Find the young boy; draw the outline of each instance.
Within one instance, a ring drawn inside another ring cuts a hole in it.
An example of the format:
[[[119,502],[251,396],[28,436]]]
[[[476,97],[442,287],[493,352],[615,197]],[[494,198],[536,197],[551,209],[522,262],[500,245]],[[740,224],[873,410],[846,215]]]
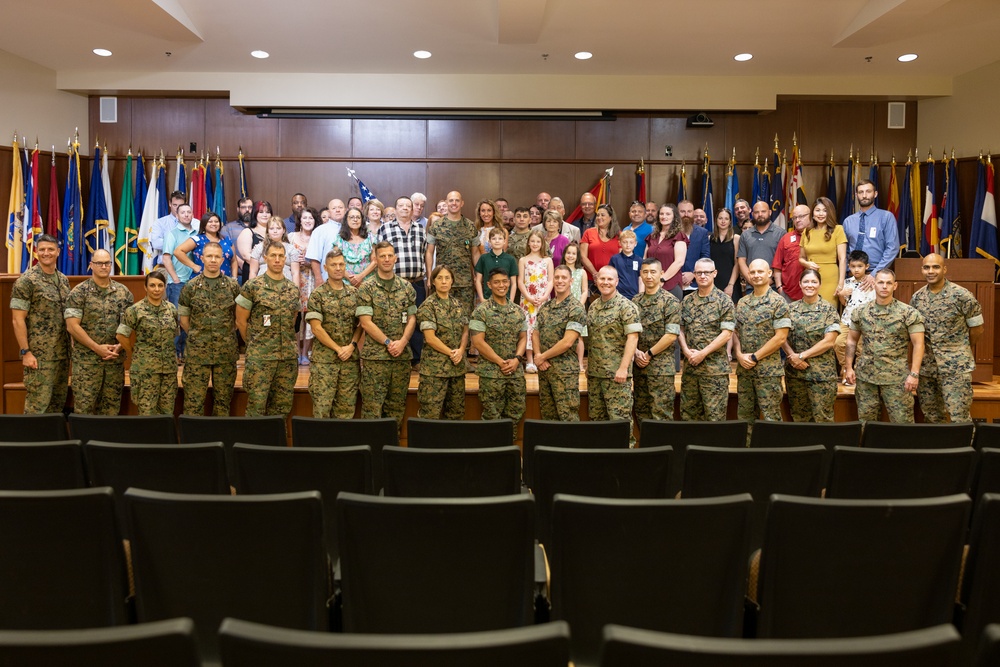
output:
[[[856,250],[851,252],[848,259],[851,275],[845,280],[844,287],[839,294],[840,303],[844,306],[841,321],[841,332],[835,343],[835,352],[841,368],[842,379],[846,362],[846,345],[852,317],[857,308],[875,298],[875,291],[872,287],[866,290],[859,289],[859,284],[866,276],[869,264],[869,257],[864,251]],[[847,384],[846,378],[843,384]]]
[[[617,291],[629,300],[638,293],[640,266],[643,258],[633,254],[637,244],[636,234],[630,230],[624,230],[619,235],[620,252],[611,258],[609,264],[617,270],[619,278]]]
[[[504,268],[510,276],[516,277],[518,272],[518,261],[505,251],[507,245],[508,235],[506,230],[502,225],[497,225],[490,231],[489,238],[491,246],[491,252],[482,254],[475,267],[475,285],[479,302],[489,300],[492,296],[487,280],[492,269],[499,267]],[[516,285],[516,280],[511,280],[510,291],[507,297],[513,302]]]

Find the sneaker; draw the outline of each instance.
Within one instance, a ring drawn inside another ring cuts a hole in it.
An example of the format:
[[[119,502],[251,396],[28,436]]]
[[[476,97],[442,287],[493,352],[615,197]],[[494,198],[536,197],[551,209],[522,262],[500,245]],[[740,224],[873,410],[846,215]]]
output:
[[[842,382],[845,387],[854,387],[855,385],[848,382],[848,381],[845,377]]]
[[[533,374],[537,373],[537,367],[534,363],[530,363],[525,366],[525,372],[530,373],[528,374]]]
[[[299,360],[299,365],[301,366],[308,365],[310,364],[310,360],[308,356],[304,355],[300,355]]]

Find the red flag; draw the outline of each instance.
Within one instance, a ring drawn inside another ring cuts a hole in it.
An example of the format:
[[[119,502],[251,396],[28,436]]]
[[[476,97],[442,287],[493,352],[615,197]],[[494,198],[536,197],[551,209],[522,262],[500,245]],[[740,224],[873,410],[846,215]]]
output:
[[[200,163],[191,170],[191,187],[190,200],[195,220],[199,220],[205,213],[207,209],[207,195],[205,185],[205,179],[206,171],[203,163]]]
[[[646,178],[643,161],[641,159],[636,171],[636,200],[645,203],[647,201],[646,192]]]
[[[31,155],[31,167],[30,176],[33,186],[32,192],[31,213],[31,220],[29,224],[26,220],[26,227],[30,225],[31,265],[37,264],[37,258],[34,246],[36,236],[39,236],[44,233],[44,225],[40,211],[40,182],[39,153],[37,144]]]
[[[58,239],[62,237],[61,212],[61,205],[59,201],[59,194],[57,184],[57,177],[55,160],[55,156],[53,151],[50,173],[50,194],[48,208],[48,222],[46,228],[46,233]]]
[[[589,191],[596,199],[596,206],[600,206],[609,200],[609,191],[610,185],[609,181],[613,171],[613,167],[605,171],[604,175]],[[579,205],[565,218],[565,222],[572,222],[582,217],[582,210]]]

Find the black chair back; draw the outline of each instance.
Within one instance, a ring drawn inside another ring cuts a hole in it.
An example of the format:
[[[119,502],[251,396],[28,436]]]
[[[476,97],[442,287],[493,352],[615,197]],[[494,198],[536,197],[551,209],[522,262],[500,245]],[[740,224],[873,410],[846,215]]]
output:
[[[385,478],[384,495],[402,497],[479,497],[518,494],[521,489],[521,454],[516,445],[484,449],[421,449],[410,447],[388,447],[383,450]]]
[[[971,447],[943,449],[868,449],[852,447],[835,447],[826,497],[833,498],[873,499],[910,498],[922,498],[970,493],[976,464],[976,452]]]
[[[976,502],[985,493],[1000,493],[1000,448],[984,448],[979,451],[979,463],[973,497]]]
[[[640,429],[640,447],[671,446],[674,450],[671,476],[668,492],[671,497],[676,495],[682,489],[687,448],[691,445],[734,448],[745,448],[747,444],[748,423],[741,420],[731,420],[714,422],[706,421],[669,421],[643,420]]]
[[[353,419],[347,420],[310,418],[293,416],[291,419],[293,447],[336,447],[368,445],[372,452],[372,464],[373,488],[376,493],[382,490],[384,483],[382,450],[385,446],[399,446],[399,427],[394,418],[362,419]]]
[[[973,445],[975,449],[980,450],[984,448],[991,448],[1000,449],[1000,423],[984,423],[975,424],[975,431],[973,439]]]
[[[43,414],[0,414],[0,442],[31,442],[62,441],[68,438],[66,419],[62,413],[47,413]]]
[[[974,423],[964,423],[928,424],[924,423],[914,424],[898,424],[883,422],[869,421],[865,425],[861,446],[867,448],[898,449],[933,449],[970,447],[973,439]]]
[[[60,440],[62,441],[40,442],[29,441],[21,443],[9,442],[0,443],[0,490],[49,490],[85,488],[87,484],[79,440]]]
[[[68,420],[71,437],[79,440],[84,443],[94,440],[98,441],[143,444],[175,444],[179,441],[173,415],[138,416],[130,415],[96,415],[70,414]],[[208,442],[216,439],[202,439],[197,442]]]
[[[459,449],[509,447],[513,445],[514,423],[511,419],[485,420],[442,420],[411,418],[407,420],[407,446],[412,448]]]
[[[965,607],[962,628],[969,654],[978,646],[987,625],[1000,623],[1000,494],[988,493],[981,497],[976,507],[968,554],[965,564],[961,599]]]
[[[630,444],[630,423],[626,420],[570,422],[525,419],[523,423],[522,460],[524,484],[530,488],[534,488],[534,451],[538,446],[584,449],[628,449]]]
[[[278,416],[242,417],[227,417],[179,415],[177,421],[181,443],[222,442],[226,452],[227,473],[231,480],[235,475],[231,453],[232,448],[236,442],[267,446],[282,447],[287,446],[285,418]]]

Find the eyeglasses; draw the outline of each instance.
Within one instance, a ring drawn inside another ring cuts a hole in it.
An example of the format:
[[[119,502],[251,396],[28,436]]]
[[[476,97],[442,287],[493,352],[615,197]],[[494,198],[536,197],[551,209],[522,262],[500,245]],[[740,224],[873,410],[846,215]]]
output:
[[[695,271],[693,272],[695,276],[710,276],[716,272],[715,270],[711,270],[709,271]]]
[[[100,262],[92,261],[91,264],[98,267],[110,267],[112,263],[111,261],[106,261]]]

